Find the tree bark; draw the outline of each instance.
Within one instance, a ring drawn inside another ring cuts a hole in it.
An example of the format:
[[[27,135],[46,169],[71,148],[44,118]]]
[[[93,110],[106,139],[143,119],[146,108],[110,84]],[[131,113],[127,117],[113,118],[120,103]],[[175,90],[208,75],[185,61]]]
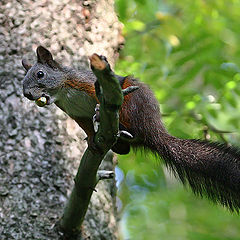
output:
[[[73,179],[86,144],[84,140],[85,136],[75,122],[54,106],[40,108],[22,96],[22,80],[24,76],[24,71],[21,65],[21,58],[26,55],[35,62],[35,50],[38,45],[42,45],[50,49],[58,60],[63,60],[64,65],[70,65],[76,68],[88,66],[88,57],[95,52],[106,56],[112,66],[117,56],[121,38],[120,33],[121,27],[114,12],[113,0],[83,1],[72,0],[54,1],[41,0],[37,1],[24,0],[20,1],[9,0],[0,2],[0,139],[0,233],[1,239],[61,239],[61,234],[54,229],[54,225],[60,218],[65,204],[73,185]],[[100,182],[97,186],[97,192],[93,194],[92,199],[84,223],[83,229],[86,239],[117,239],[117,226],[115,202],[115,183],[111,180]],[[104,169],[113,170],[112,155],[109,160],[104,162]]]

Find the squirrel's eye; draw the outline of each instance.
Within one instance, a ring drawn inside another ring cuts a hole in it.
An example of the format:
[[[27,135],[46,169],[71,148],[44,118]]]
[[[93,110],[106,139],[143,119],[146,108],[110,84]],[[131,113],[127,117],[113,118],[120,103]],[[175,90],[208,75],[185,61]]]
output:
[[[44,76],[44,72],[40,70],[40,71],[37,72],[37,76],[38,78],[42,78]]]

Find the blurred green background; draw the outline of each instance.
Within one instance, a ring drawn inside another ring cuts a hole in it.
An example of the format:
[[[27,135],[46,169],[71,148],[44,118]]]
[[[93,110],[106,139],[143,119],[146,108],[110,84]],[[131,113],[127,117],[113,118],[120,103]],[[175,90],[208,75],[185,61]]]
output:
[[[139,78],[150,86],[159,101],[164,123],[170,133],[181,138],[205,138],[215,141],[223,141],[240,146],[240,98],[240,1],[236,0],[178,0],[116,0],[116,7],[120,20],[124,24],[123,33],[126,43],[115,69],[118,74],[132,74]],[[121,227],[122,239],[140,239],[186,240],[190,239],[199,240],[240,239],[240,218],[219,206],[214,205],[206,199],[201,199],[194,196],[189,189],[184,188],[161,166],[161,162],[151,155],[139,152],[120,157],[117,172],[119,183],[119,194],[122,216]]]

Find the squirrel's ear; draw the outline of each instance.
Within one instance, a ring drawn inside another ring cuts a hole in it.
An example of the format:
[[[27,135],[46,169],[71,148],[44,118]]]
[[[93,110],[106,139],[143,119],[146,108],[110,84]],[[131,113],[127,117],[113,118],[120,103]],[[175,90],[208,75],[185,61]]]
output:
[[[51,53],[45,48],[41,46],[38,46],[37,51],[36,49],[37,55],[37,60],[38,62],[43,64],[47,64],[51,67],[54,68],[58,68],[58,64],[54,61]]]
[[[37,58],[38,62],[44,64],[50,62],[48,61],[53,61],[53,58],[51,53],[45,48],[41,46],[38,46],[37,51],[36,49],[37,54]]]
[[[22,64],[24,68],[28,71],[32,66],[26,59],[22,59]]]

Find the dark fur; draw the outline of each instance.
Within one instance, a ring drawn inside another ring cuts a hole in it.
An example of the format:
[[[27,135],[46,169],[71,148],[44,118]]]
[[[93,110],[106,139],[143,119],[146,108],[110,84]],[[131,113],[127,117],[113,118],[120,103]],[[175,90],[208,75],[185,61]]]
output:
[[[121,113],[124,120],[120,127],[129,132],[136,138],[130,143],[120,138],[113,148],[113,150],[119,153],[125,154],[129,152],[129,143],[133,147],[141,147],[149,149],[160,156],[177,177],[181,180],[183,184],[188,184],[195,194],[202,196],[205,195],[210,199],[223,205],[234,211],[239,212],[240,204],[240,153],[238,149],[221,144],[198,140],[179,139],[170,135],[164,127],[161,120],[159,105],[153,94],[147,86],[130,77],[124,78],[116,75],[122,86],[126,81],[130,81],[130,85],[135,85],[140,86],[138,90],[126,96],[125,101],[122,106]],[[37,50],[38,62],[33,67],[24,60],[23,65],[28,72],[24,80],[23,87],[24,95],[31,100],[35,100],[44,94],[48,94],[50,99],[48,90],[61,88],[64,81],[70,79],[79,80],[79,85],[84,82],[87,83],[92,83],[92,88],[96,79],[91,71],[83,71],[77,72],[69,68],[63,68],[53,60],[51,53],[46,49],[40,46]],[[48,77],[43,79],[36,79],[36,72],[40,69],[46,71]],[[89,116],[88,122],[92,123],[92,116]],[[80,126],[87,125],[82,120]],[[84,129],[89,133],[91,129]],[[43,85],[39,86],[40,82]],[[41,87],[45,85],[45,88]]]
[[[201,196],[205,195],[213,201],[221,204],[233,211],[239,212],[240,204],[240,153],[238,149],[233,147],[229,147],[223,144],[191,139],[179,139],[170,135],[164,127],[160,119],[160,113],[157,101],[147,86],[132,79],[133,84],[141,86],[139,90],[132,94],[132,96],[128,113],[131,115],[131,125],[134,126],[130,131],[136,136],[143,140],[137,142],[136,147],[141,146],[147,148],[156,153],[163,159],[169,169],[171,169],[174,175],[181,180],[182,184],[189,185],[195,194]]]

